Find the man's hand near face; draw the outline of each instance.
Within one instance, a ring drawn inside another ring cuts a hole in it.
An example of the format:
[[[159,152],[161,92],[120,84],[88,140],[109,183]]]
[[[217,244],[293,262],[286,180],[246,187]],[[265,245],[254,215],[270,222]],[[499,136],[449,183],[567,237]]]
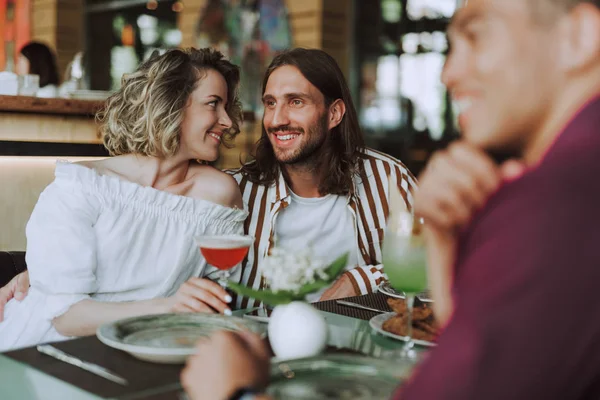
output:
[[[499,166],[483,151],[463,141],[453,143],[448,149],[435,153],[419,179],[419,188],[415,196],[415,213],[425,219],[425,233],[428,247],[428,276],[430,288],[433,296],[436,316],[441,326],[445,325],[453,311],[451,289],[458,234],[471,220],[474,215],[498,189],[503,181],[514,179],[525,170],[522,164],[514,160],[509,160]]]

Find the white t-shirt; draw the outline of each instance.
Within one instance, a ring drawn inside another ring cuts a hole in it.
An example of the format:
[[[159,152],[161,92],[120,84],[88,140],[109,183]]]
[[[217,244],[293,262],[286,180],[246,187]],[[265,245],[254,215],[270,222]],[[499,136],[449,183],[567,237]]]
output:
[[[347,204],[347,196],[332,195],[316,198],[304,198],[292,193],[290,204],[279,212],[276,219],[275,234],[276,246],[288,250],[304,250],[309,245],[314,257],[321,259],[328,264],[346,252],[350,252],[347,269],[355,268],[357,261],[357,250],[354,218]],[[306,297],[310,301],[318,301],[323,291]]]

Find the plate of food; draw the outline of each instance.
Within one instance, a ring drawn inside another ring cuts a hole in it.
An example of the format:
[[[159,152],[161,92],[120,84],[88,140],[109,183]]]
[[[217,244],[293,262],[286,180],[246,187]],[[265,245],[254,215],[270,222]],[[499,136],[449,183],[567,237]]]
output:
[[[412,364],[398,360],[384,360],[360,355],[340,354],[325,354],[313,357],[272,363],[270,384],[266,393],[275,399],[307,400],[332,399],[350,399],[354,400],[367,399],[389,399],[400,384],[409,376]]]
[[[402,299],[390,298],[387,302],[394,312],[380,314],[372,318],[369,323],[372,328],[379,333],[388,337],[398,340],[407,341],[406,331],[407,327],[406,318],[406,302]],[[415,344],[431,347],[436,345],[436,341],[439,331],[431,306],[426,303],[415,303],[413,311],[412,334]]]
[[[108,346],[127,352],[137,358],[147,361],[172,364],[183,363],[188,356],[194,354],[196,342],[218,330],[241,331],[251,331],[262,335],[266,333],[266,326],[257,322],[236,317],[217,314],[201,314],[187,313],[185,314],[163,314],[143,316],[125,319],[103,325],[97,329],[97,336],[100,341]]]
[[[378,290],[379,292],[384,294],[393,298],[401,299],[405,299],[405,293],[397,291],[391,286],[389,282],[385,281],[379,285]],[[416,296],[421,302],[425,303],[429,303],[433,302],[429,292],[425,291],[418,294]]]

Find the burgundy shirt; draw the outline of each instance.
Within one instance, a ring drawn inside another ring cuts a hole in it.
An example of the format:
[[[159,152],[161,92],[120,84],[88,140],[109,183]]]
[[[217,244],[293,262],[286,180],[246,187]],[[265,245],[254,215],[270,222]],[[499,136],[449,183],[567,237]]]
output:
[[[455,311],[448,325],[439,338],[439,345],[430,353],[411,379],[398,393],[398,398],[409,400],[475,399],[480,400],[544,400],[557,399],[600,400],[600,97],[583,108],[557,139],[540,164],[519,179],[503,186],[477,215],[460,241],[454,286]]]

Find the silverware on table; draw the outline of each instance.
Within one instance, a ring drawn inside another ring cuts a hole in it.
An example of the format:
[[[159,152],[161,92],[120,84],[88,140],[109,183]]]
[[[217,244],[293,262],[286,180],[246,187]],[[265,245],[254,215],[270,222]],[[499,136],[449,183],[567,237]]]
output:
[[[336,304],[344,306],[356,308],[374,312],[381,313],[385,313],[390,312],[366,306],[356,303],[343,300],[336,300]]]
[[[105,368],[96,364],[84,361],[76,357],[70,355],[50,345],[38,345],[37,348],[38,352],[45,354],[67,363],[75,366],[92,373],[116,383],[123,385],[128,385],[127,380],[117,375]]]

